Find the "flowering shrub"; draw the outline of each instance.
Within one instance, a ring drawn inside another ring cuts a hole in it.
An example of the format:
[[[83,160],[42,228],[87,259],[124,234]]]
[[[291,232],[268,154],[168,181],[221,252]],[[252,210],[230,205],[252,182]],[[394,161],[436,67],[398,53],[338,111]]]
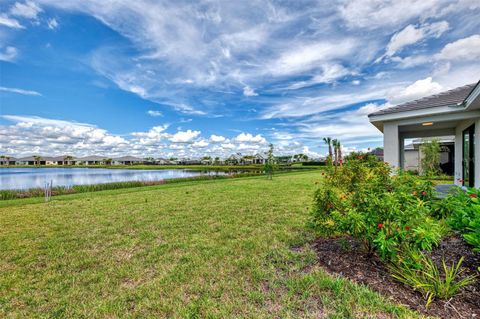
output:
[[[363,242],[367,251],[372,252],[376,251],[384,260],[395,260],[401,251],[406,249],[429,250],[439,242],[446,229],[443,222],[434,218],[431,214],[435,192],[432,183],[418,178],[410,174],[399,173],[393,177],[390,167],[382,162],[366,161],[362,158],[349,160],[340,170],[327,170],[325,177],[315,194],[311,222],[311,226],[322,234],[346,234],[359,239]]]
[[[445,201],[448,205],[449,212],[448,223],[452,228],[460,232],[466,241],[468,243],[474,247],[474,251],[480,252],[480,190],[474,189],[470,189],[466,192],[460,189],[456,189],[450,196],[445,199]]]

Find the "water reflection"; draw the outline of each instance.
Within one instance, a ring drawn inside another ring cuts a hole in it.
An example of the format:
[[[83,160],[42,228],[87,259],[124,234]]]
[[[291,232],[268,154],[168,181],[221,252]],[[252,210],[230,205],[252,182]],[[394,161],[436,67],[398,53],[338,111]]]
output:
[[[204,172],[179,169],[156,170],[118,169],[74,168],[0,168],[0,189],[18,189],[43,188],[46,182],[53,181],[53,186],[67,186],[117,182],[134,181],[158,181],[166,179],[189,177],[210,174],[223,174],[220,172]]]

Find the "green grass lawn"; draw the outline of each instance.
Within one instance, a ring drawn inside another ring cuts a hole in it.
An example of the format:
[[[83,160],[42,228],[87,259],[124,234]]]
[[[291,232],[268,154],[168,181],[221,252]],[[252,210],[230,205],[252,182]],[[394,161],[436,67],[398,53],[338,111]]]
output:
[[[316,182],[321,176],[319,171],[277,175],[272,181],[259,177],[212,181],[189,182],[177,184],[60,196],[47,203],[40,203],[38,199],[5,201],[0,209],[0,317],[13,318],[255,318],[360,318],[418,317],[414,313],[390,302],[364,287],[328,275],[315,265],[315,255],[306,244],[312,238],[304,227]]]

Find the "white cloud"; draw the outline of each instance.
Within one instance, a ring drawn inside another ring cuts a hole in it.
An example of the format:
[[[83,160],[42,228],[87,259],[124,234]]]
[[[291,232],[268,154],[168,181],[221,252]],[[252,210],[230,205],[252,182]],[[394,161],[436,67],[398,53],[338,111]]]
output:
[[[359,44],[353,39],[346,38],[337,40],[336,42],[322,41],[314,43],[304,43],[301,45],[285,52],[270,65],[269,72],[275,75],[288,75],[301,73],[319,67],[324,63],[332,61],[339,58],[344,58],[350,55]]]
[[[243,95],[249,97],[254,96],[258,96],[258,95],[251,87],[247,86],[245,86],[243,90]]]
[[[438,83],[433,81],[431,76],[421,80],[416,81],[412,84],[400,90],[390,91],[388,99],[391,104],[399,104],[421,98],[430,95],[438,93],[446,89]]]
[[[389,43],[387,46],[386,56],[391,56],[400,51],[405,47],[416,43],[428,37],[433,37],[437,38],[446,31],[448,30],[449,26],[448,22],[443,21],[430,24],[425,24],[418,27],[411,24],[406,27],[402,30],[392,36]]]
[[[15,29],[20,29],[24,28],[17,20],[9,17],[3,14],[0,14],[0,26],[4,26]]]
[[[225,141],[226,139],[225,137],[217,135],[212,134],[210,137],[210,141],[214,142],[215,143],[220,143]]]
[[[162,112],[161,112],[157,110],[149,110],[148,109],[147,114],[153,117],[161,117],[163,116]]]
[[[169,140],[172,142],[177,143],[189,143],[191,142],[198,137],[201,133],[200,131],[196,131],[189,130],[185,131],[179,131],[172,136]]]
[[[0,91],[4,92],[13,93],[24,95],[41,96],[42,94],[38,92],[31,90],[26,90],[17,88],[1,87],[0,86]]]
[[[56,29],[59,25],[58,21],[54,18],[50,18],[52,19],[48,19],[47,24],[48,28],[52,30]]]
[[[266,143],[266,139],[262,136],[259,134],[255,135],[255,136],[249,133],[241,133],[233,139],[235,142],[246,143],[257,143],[262,144]]]
[[[16,16],[31,19],[36,19],[38,15],[42,10],[37,4],[32,1],[27,1],[24,3],[16,2],[10,9],[10,14]]]
[[[373,29],[381,27],[386,28],[396,27],[414,18],[420,18],[423,20],[429,17],[434,17],[439,15],[439,13],[444,6],[443,1],[431,0],[405,0],[401,1],[391,0],[349,0],[344,6],[340,7],[340,12],[343,17],[351,28],[364,28]]]
[[[204,148],[210,145],[209,144],[208,142],[204,140],[199,140],[201,141],[197,141],[192,144],[193,147],[198,148]]]
[[[14,61],[18,54],[18,50],[16,48],[11,46],[7,46],[3,51],[0,51],[0,60],[3,61],[11,62]]]
[[[480,35],[476,34],[469,37],[458,40],[448,44],[436,55],[436,58],[442,60],[469,60],[478,61],[480,58]]]

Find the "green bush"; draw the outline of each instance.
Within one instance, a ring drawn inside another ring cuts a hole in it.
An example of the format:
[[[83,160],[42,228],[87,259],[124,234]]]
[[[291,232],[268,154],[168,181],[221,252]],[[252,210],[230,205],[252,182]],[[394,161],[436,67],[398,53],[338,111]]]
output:
[[[459,188],[458,188],[444,200],[447,204],[443,207],[448,215],[448,224],[454,229],[460,232],[463,236],[466,242],[474,247],[474,251],[480,252],[480,190],[474,189],[470,189],[466,192]]]
[[[444,223],[434,218],[431,214],[435,193],[433,185],[430,181],[422,180],[410,174],[399,173],[393,177],[390,167],[380,162],[359,158],[349,160],[342,168],[328,169],[319,189],[315,193],[311,222],[311,226],[320,233],[325,235],[340,234],[346,234],[354,237],[362,241],[366,250],[370,252],[376,251],[384,260],[391,260],[396,259],[400,251],[409,248],[420,250],[431,250],[434,245],[438,244],[442,236],[447,230]]]

